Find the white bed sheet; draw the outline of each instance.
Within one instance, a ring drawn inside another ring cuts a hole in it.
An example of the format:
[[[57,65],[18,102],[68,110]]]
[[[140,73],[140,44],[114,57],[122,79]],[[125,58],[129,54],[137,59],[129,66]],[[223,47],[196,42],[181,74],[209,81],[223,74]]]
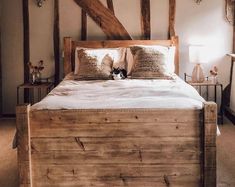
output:
[[[187,84],[177,76],[174,80],[142,80],[136,79],[114,80],[76,81],[72,73],[70,74],[40,102],[32,106],[32,110],[53,109],[101,109],[124,108],[146,108],[181,109],[202,109],[204,100],[193,87]]]

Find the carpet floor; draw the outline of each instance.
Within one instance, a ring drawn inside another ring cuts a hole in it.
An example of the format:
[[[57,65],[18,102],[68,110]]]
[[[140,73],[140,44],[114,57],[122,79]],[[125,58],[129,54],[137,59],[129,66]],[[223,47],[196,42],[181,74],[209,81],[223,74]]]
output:
[[[230,122],[226,121],[224,125],[220,126],[221,135],[217,139],[217,187],[235,187],[235,127]],[[12,140],[14,136],[15,130],[15,119],[0,119],[0,187],[17,187],[18,182],[17,171],[17,155],[16,150],[12,150]]]

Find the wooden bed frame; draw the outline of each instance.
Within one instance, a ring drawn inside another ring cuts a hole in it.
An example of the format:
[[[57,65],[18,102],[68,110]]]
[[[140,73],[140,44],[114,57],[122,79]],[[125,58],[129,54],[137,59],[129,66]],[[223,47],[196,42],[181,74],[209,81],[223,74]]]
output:
[[[205,102],[202,110],[168,109],[119,109],[65,110],[31,110],[30,105],[17,106],[17,130],[19,175],[21,187],[50,187],[68,186],[77,187],[113,187],[129,186],[133,187],[190,186],[216,187],[216,134],[217,104],[210,102]],[[73,68],[73,55],[76,47],[125,47],[135,44],[156,45],[156,44],[177,46],[176,61],[176,72],[178,72],[178,37],[163,41],[115,41],[93,42],[89,41],[75,42],[68,38],[64,39],[65,63],[65,73],[69,73]]]

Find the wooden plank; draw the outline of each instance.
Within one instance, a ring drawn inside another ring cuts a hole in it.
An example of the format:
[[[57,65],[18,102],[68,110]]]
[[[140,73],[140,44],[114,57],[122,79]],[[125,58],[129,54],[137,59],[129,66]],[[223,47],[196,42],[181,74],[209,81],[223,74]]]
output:
[[[112,186],[119,187],[127,186],[136,187],[141,187],[145,186],[150,187],[164,187],[168,186],[164,180],[164,177],[158,177],[160,178],[152,177],[147,177],[139,178],[141,177],[132,178],[124,177],[120,176],[118,177],[107,177],[94,179],[80,180],[78,180],[80,179],[67,182],[68,181],[62,181],[59,183],[54,184],[56,183],[55,182],[50,180],[51,179],[47,179],[44,181],[39,181],[41,180],[36,181],[37,186],[50,187],[59,187],[57,186],[63,187],[67,186],[72,187],[82,187],[86,186],[105,187],[114,187]],[[169,176],[170,183],[175,187],[189,187],[187,186],[193,187],[197,187],[199,186],[198,181],[195,177],[186,176],[181,178],[179,177]]]
[[[107,4],[109,11],[110,9],[112,13],[115,14],[114,10],[113,1],[114,0],[107,0]]]
[[[53,37],[54,51],[55,67],[55,87],[60,81],[60,35],[59,18],[60,20],[59,11],[59,0],[55,0],[54,3],[54,24]]]
[[[156,123],[154,122],[163,123],[172,123],[197,122],[200,118],[201,111],[192,109],[193,110],[188,110],[184,109],[180,110],[170,109],[92,109],[82,110],[76,110],[35,110],[30,113],[30,118],[34,119],[33,123],[46,122],[50,124],[60,124],[58,123],[66,124],[67,121],[71,124],[80,123],[80,124],[85,123],[117,123],[121,122],[123,123],[127,122],[140,123]]]
[[[72,72],[72,63],[71,65],[72,59],[72,39],[69,37],[65,37],[64,40],[64,76],[71,72]]]
[[[125,39],[129,40],[133,39],[131,37],[124,27],[115,16],[112,12],[112,11],[107,8],[98,0],[74,0],[96,23],[104,32],[108,37],[116,40],[121,39]]]
[[[29,139],[30,139],[29,120],[29,115],[30,105],[25,105],[21,106],[17,106],[16,111],[17,116],[16,117],[17,138],[17,143],[18,147],[17,150],[18,164],[19,178],[20,186],[31,187],[32,182],[31,179],[31,160],[30,153],[31,147]]]
[[[178,150],[177,152],[167,151],[166,152],[159,150],[155,151],[149,150],[139,150],[135,150],[117,151],[118,150],[110,151],[63,151],[39,152],[32,150],[31,157],[33,165],[38,164],[68,164],[106,164],[110,163],[115,164],[141,164],[139,163],[148,164],[182,164],[186,163],[195,164],[200,164],[200,151],[193,151],[189,150],[185,151]]]
[[[135,183],[131,179],[136,179],[143,182],[135,184],[138,186],[143,185],[144,180],[145,178],[145,184],[149,184],[152,183],[152,185],[157,186],[156,184],[160,183],[164,185],[163,175],[168,176],[172,186],[174,186],[178,183],[185,184],[196,182],[193,186],[197,184],[198,187],[199,182],[198,178],[199,174],[199,165],[195,164],[173,165],[138,165],[140,164],[132,165],[115,165],[109,164],[103,165],[94,165],[36,165],[34,181],[35,181],[35,184],[43,186],[46,185],[54,184],[62,185],[60,184],[75,185],[82,185],[86,182],[96,182],[94,185],[95,187],[98,181],[100,186],[103,182],[103,186],[108,182],[114,181],[112,183],[116,180],[115,187],[117,183],[119,187],[120,185],[117,180],[124,180],[129,187],[130,183],[128,182]]]
[[[129,47],[133,45],[157,45],[168,46],[172,46],[174,41],[170,40],[107,40],[103,41],[73,41],[73,48],[80,47],[98,48],[102,48],[103,47],[107,48],[124,47]]]
[[[185,151],[189,149],[193,151],[197,151],[200,147],[200,142],[199,137],[156,137],[158,138],[146,137],[136,138],[130,137],[122,138],[118,137],[106,138],[85,138],[73,137],[57,138],[59,137],[54,138],[50,138],[44,137],[46,138],[31,138],[31,145],[32,149],[38,152],[55,151],[101,151],[106,150],[104,151],[117,150],[134,150],[139,149],[146,150],[146,149],[150,150],[173,151],[179,151],[177,150]]]
[[[206,102],[204,105],[204,153],[204,187],[208,187],[208,186],[212,187],[216,187],[216,139],[217,111],[217,106],[215,103],[211,102]]]
[[[49,125],[47,126],[32,122],[31,135],[33,137],[52,137],[56,135],[58,137],[147,137],[145,136],[152,137],[165,137],[169,136],[180,137],[199,136],[199,123],[195,123],[179,124],[176,123],[167,125],[167,123],[158,125],[154,124],[142,124],[136,125],[136,123],[120,123],[103,125],[95,124],[74,124],[69,125],[69,124],[60,125],[52,127]]]
[[[168,33],[170,34],[168,34],[169,38],[170,38],[176,35],[175,32],[175,24],[176,8],[176,0],[169,0],[169,29]]]
[[[150,40],[151,38],[151,30],[150,13],[150,0],[141,0],[141,26],[142,34],[142,38],[146,40]]]
[[[87,17],[86,10],[85,12],[82,8],[81,15],[81,40],[83,41],[87,40]]]
[[[28,0],[22,0],[23,16],[23,49],[24,67],[24,83],[30,82],[29,81],[30,77],[29,76],[29,68],[28,64],[30,61],[30,36],[29,19],[29,4]],[[28,101],[29,97],[29,92],[27,89],[24,93],[24,100],[27,101]]]

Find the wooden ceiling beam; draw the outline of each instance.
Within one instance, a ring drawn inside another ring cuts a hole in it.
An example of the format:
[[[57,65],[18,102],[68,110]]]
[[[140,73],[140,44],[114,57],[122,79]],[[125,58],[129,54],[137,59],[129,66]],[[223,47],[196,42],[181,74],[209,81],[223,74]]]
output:
[[[103,31],[108,37],[113,39],[116,40],[128,40],[132,39],[131,37],[124,27],[115,16],[112,12],[112,11],[107,8],[98,0],[74,0],[96,23]]]
[[[141,0],[141,26],[142,34],[142,38],[146,40],[150,40],[151,38],[151,30],[150,13],[150,0]]]

